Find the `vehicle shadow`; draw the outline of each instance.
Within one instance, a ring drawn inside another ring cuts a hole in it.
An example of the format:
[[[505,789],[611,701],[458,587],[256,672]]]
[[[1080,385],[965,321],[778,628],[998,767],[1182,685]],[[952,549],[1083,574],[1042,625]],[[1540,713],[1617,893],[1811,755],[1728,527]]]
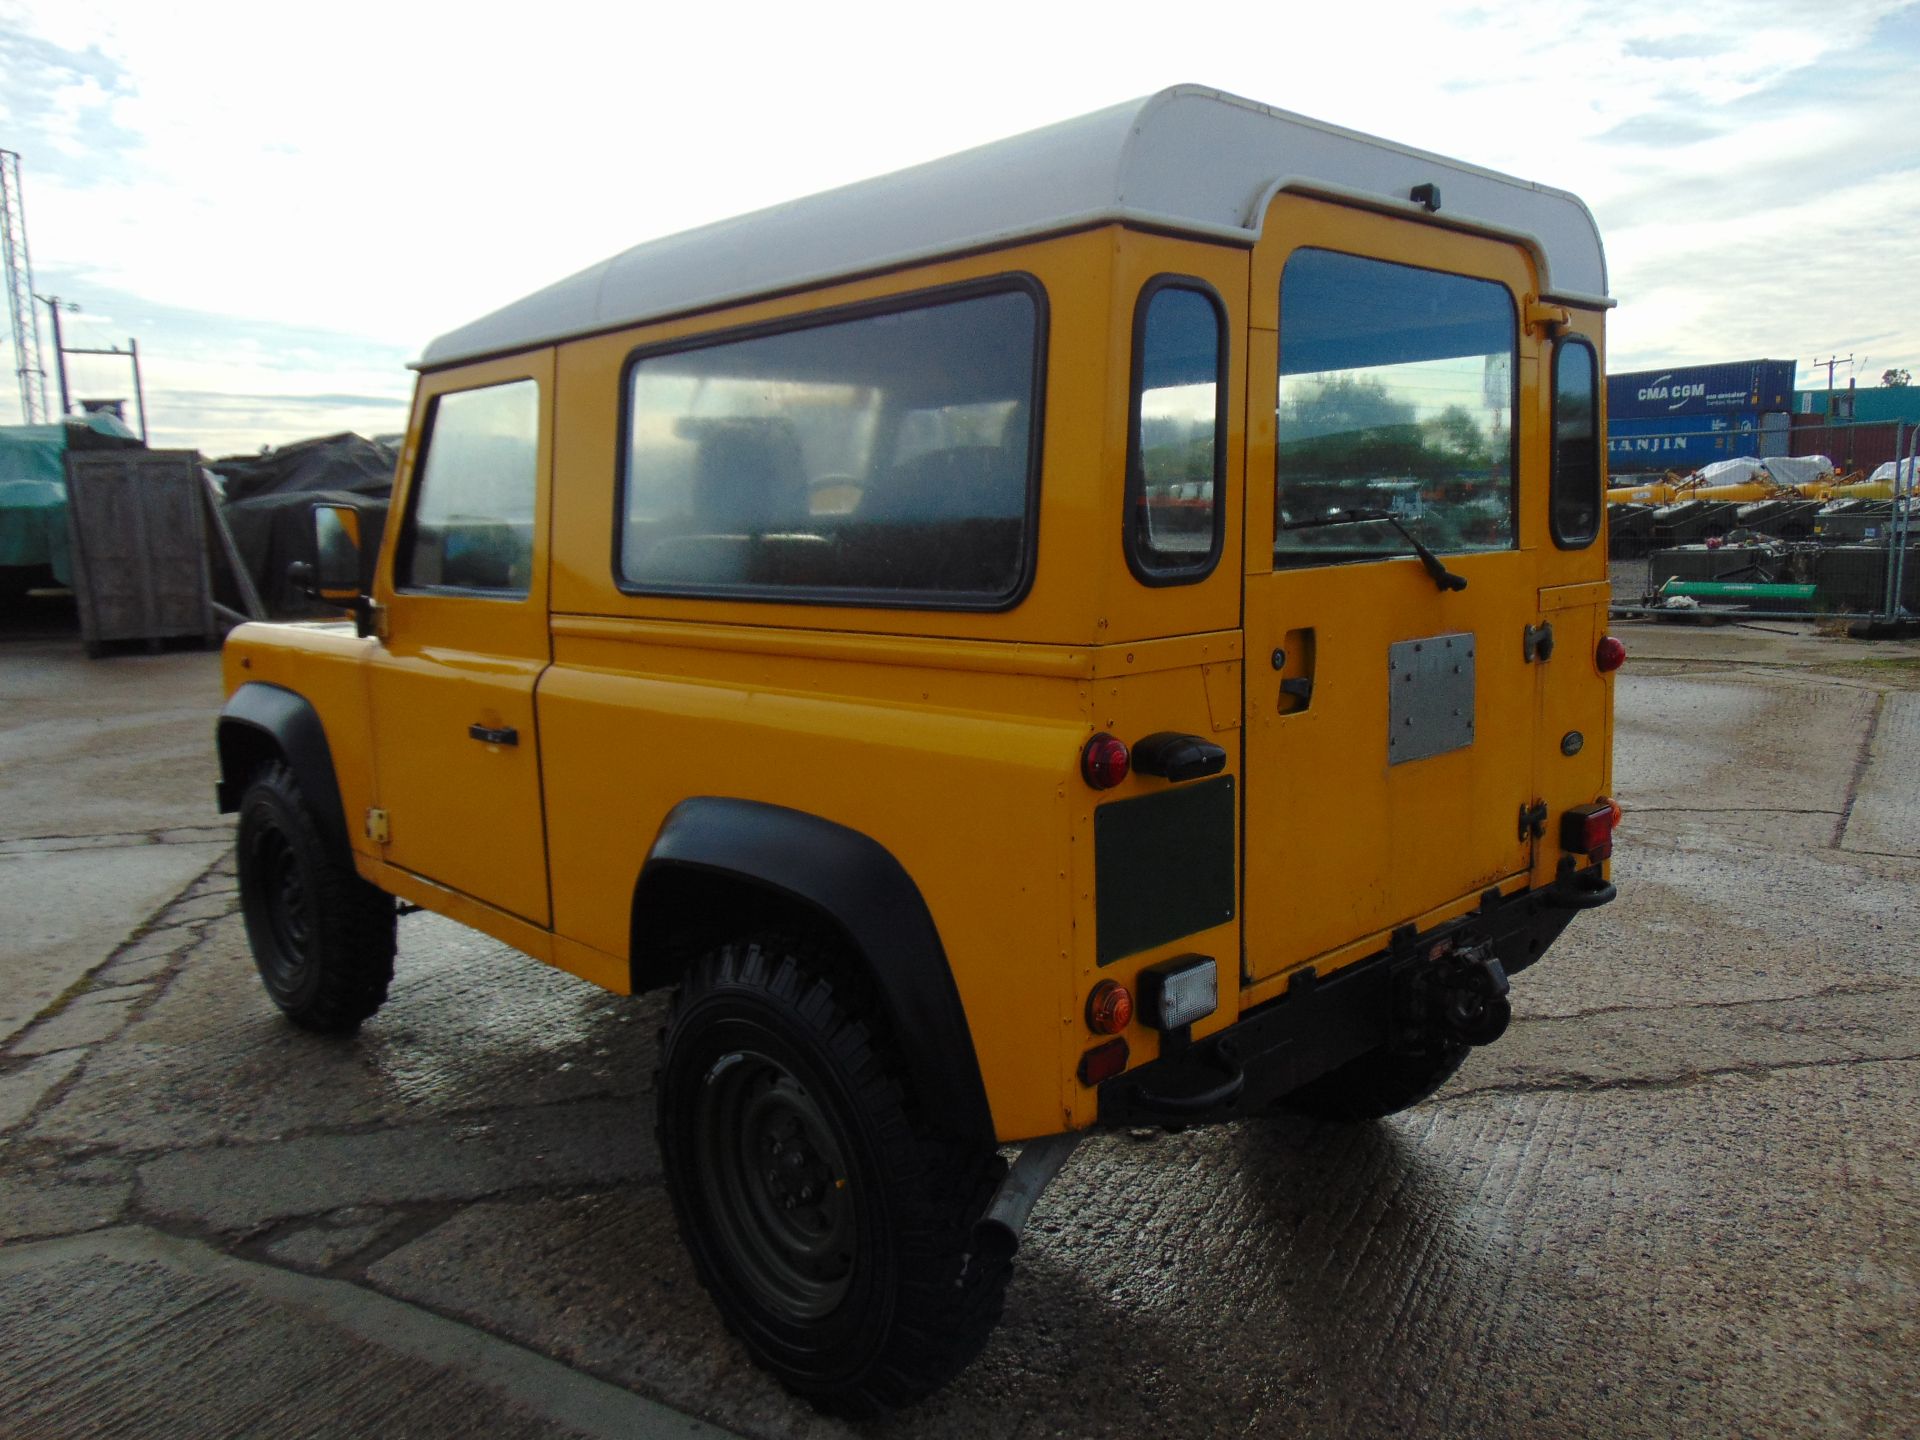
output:
[[[1088,1142],[1043,1201],[1022,1252],[1003,1323],[981,1358],[946,1391],[870,1432],[885,1435],[1073,1435],[1361,1433],[1405,1422],[1402,1346],[1447,1343],[1415,1334],[1435,1282],[1469,1273],[1477,1245],[1471,1187],[1394,1122],[1346,1128],[1277,1119],[1150,1139],[1107,1135]]]

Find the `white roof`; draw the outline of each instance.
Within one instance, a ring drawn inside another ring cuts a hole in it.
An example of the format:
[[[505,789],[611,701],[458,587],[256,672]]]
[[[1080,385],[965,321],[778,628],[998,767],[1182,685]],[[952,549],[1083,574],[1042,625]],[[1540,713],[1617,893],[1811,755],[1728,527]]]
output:
[[[1548,297],[1609,306],[1603,250],[1590,211],[1572,195],[1200,87],[1181,87],[907,169],[636,246],[433,341],[419,363],[429,368],[923,261],[936,256],[1109,222],[1137,224],[1251,245],[1276,191],[1305,191],[1425,214],[1407,197],[1415,185],[1439,186],[1443,220],[1513,237],[1533,251]]]

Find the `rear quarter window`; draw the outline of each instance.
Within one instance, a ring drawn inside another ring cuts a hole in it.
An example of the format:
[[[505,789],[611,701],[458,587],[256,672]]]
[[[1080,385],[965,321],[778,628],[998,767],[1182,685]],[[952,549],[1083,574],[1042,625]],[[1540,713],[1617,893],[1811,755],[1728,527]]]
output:
[[[1553,445],[1550,491],[1550,519],[1553,538],[1560,548],[1584,548],[1598,535],[1602,498],[1602,474],[1598,406],[1599,367],[1593,347],[1583,339],[1568,336],[1556,345],[1553,364]]]
[[[1226,326],[1215,292],[1201,280],[1161,275],[1144,287],[1135,314],[1126,501],[1126,551],[1130,569],[1144,584],[1161,585],[1193,582],[1212,572],[1220,551],[1225,501]]]
[[[619,582],[627,590],[927,607],[999,608],[1016,602],[1030,579],[1040,432],[1039,399],[1045,309],[1037,283],[1015,277],[632,358],[627,375],[625,455],[617,561]]]

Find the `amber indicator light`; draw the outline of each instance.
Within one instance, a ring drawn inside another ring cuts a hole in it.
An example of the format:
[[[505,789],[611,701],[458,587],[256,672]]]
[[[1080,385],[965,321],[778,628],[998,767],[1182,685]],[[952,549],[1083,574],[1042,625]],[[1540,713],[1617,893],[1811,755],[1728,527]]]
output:
[[[1103,980],[1094,987],[1088,998],[1086,1015],[1089,1028],[1097,1034],[1117,1034],[1127,1028],[1134,1016],[1134,1003],[1129,990],[1112,980]]]

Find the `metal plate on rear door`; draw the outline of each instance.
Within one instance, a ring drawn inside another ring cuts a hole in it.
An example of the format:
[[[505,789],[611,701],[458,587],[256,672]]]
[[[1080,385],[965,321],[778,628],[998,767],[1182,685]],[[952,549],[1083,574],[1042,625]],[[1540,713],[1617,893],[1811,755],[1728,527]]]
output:
[[[1475,638],[1470,632],[1403,641],[1388,647],[1389,709],[1388,764],[1394,765],[1468,747],[1474,742],[1475,704]]]

